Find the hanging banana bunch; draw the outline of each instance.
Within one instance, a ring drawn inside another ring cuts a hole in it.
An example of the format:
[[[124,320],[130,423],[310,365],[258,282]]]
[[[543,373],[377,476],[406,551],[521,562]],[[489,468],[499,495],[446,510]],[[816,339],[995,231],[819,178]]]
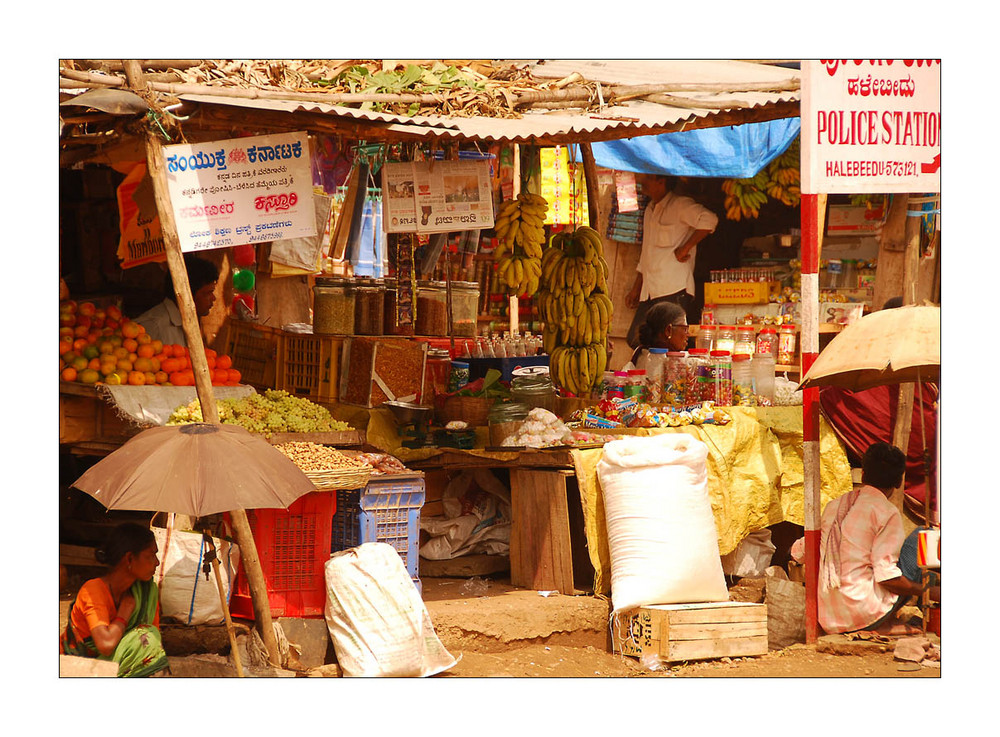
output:
[[[607,336],[613,309],[608,287],[609,272],[600,235],[592,228],[584,225],[571,233],[564,231],[553,235],[541,259],[541,281],[537,299],[540,315],[544,321],[543,348],[550,357],[550,373],[553,383],[581,397],[586,397],[601,379],[608,363]]]
[[[758,217],[760,209],[770,198],[787,206],[798,206],[800,199],[800,144],[798,136],[786,150],[772,161],[752,178],[723,180],[722,189],[726,196],[724,203],[727,218],[736,221]]]
[[[532,296],[537,292],[541,273],[541,257],[546,238],[544,228],[544,222],[549,205],[544,197],[523,191],[514,199],[505,201],[500,205],[494,227],[499,243],[493,253],[499,279],[507,288],[508,294],[516,296]]]

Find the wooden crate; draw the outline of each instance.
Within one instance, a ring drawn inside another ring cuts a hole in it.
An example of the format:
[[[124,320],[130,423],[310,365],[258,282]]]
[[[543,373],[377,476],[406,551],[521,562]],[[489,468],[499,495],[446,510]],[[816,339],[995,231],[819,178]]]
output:
[[[340,377],[340,402],[367,407],[376,407],[386,401],[412,397],[408,401],[419,403],[422,399],[427,356],[427,344],[407,339],[372,338],[350,338],[344,339]]]
[[[277,387],[294,395],[318,402],[336,403],[339,397],[340,371],[344,341],[343,337],[284,332],[282,337],[278,363]]]
[[[222,352],[232,358],[234,367],[241,372],[241,383],[249,385],[260,391],[272,388],[278,388],[277,376],[278,359],[283,333],[280,329],[238,320],[228,319],[227,330]]]
[[[766,604],[722,602],[657,605],[647,606],[621,613],[613,629],[612,638],[614,652],[640,658],[646,655],[655,655],[667,662],[673,662],[728,657],[762,656],[768,652],[767,615]]]

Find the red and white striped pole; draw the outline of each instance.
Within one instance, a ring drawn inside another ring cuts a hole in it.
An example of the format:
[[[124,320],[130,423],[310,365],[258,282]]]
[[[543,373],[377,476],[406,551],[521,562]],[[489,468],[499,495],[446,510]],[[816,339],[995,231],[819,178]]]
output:
[[[806,595],[806,643],[815,643],[818,636],[818,580],[821,525],[819,418],[818,388],[805,388],[803,392],[803,426],[804,516]],[[804,376],[816,359],[819,351],[819,259],[826,200],[826,194],[803,194],[800,203],[802,236],[801,243],[800,344],[801,359],[800,376]]]

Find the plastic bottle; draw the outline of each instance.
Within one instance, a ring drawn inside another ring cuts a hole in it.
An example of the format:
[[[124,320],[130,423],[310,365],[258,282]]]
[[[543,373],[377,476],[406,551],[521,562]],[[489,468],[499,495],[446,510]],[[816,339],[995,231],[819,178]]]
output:
[[[646,362],[645,391],[646,403],[658,405],[663,403],[666,361],[668,350],[660,348],[651,348]]]
[[[732,372],[732,359],[730,351],[716,350],[710,353],[711,370],[713,381],[714,393],[713,400],[717,406],[731,406],[733,399]]]
[[[732,386],[733,398],[732,402],[734,406],[756,406],[756,396],[753,371],[751,363],[751,356],[745,352],[733,355],[732,372]]]

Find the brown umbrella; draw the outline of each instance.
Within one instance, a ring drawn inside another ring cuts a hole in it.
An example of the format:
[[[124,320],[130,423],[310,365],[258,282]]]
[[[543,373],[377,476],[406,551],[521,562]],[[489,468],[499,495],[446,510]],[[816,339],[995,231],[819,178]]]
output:
[[[289,459],[260,437],[239,426],[223,424],[194,423],[183,425],[154,427],[141,432],[93,466],[75,482],[74,486],[94,497],[109,509],[161,511],[200,517],[236,509],[285,508],[305,493],[315,490],[315,484]]]
[[[96,498],[108,509],[170,512],[198,517],[239,509],[285,508],[304,494],[315,490],[315,485],[296,464],[261,438],[236,425],[194,423],[184,425],[155,427],[143,431],[93,466],[75,482],[74,486]],[[223,584],[211,536],[205,534],[210,549],[206,560],[213,566],[237,672],[242,678],[243,674],[232,623],[225,600]]]
[[[858,391],[882,385],[921,381],[937,381],[940,369],[940,308],[932,305],[914,305],[879,311],[865,316],[845,328],[829,342],[803,377],[799,388],[835,386]]]

